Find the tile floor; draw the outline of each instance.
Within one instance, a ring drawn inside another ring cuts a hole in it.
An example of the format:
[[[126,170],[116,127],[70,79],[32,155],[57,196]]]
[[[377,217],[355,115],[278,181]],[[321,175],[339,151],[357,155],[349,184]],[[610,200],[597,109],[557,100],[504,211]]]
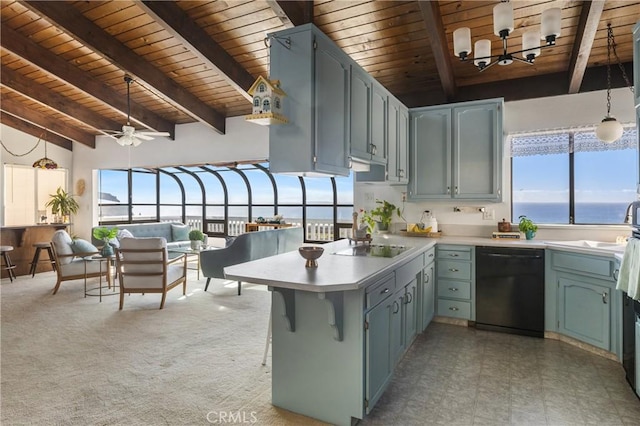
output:
[[[620,364],[558,341],[483,331],[452,325],[432,323],[424,334],[420,334],[399,365],[389,387],[373,411],[362,423],[366,425],[425,425],[429,424],[464,425],[640,425],[640,402],[624,379],[624,371]]]

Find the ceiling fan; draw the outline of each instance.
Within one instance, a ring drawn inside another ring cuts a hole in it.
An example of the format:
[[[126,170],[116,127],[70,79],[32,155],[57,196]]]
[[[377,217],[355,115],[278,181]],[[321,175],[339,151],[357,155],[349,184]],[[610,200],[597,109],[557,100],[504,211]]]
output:
[[[116,142],[122,146],[132,146],[136,147],[142,143],[142,141],[152,140],[156,136],[170,136],[170,132],[162,132],[140,131],[136,130],[130,123],[130,86],[133,81],[132,77],[125,73],[124,80],[127,84],[127,124],[122,126],[122,131],[113,133],[111,136],[116,139]]]

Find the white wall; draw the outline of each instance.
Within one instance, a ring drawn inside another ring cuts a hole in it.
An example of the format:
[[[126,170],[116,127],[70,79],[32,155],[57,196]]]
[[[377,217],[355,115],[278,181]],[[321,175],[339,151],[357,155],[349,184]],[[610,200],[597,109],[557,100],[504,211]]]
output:
[[[408,222],[418,222],[424,209],[433,211],[440,225],[449,233],[469,233],[489,235],[489,228],[497,230],[496,222],[504,218],[510,221],[511,186],[509,148],[506,144],[508,133],[572,127],[595,126],[600,122],[606,113],[606,90],[579,94],[510,102],[505,102],[504,121],[505,133],[503,167],[503,203],[446,201],[412,202],[404,203],[404,216]],[[406,186],[393,187],[386,185],[357,183],[354,203],[357,208],[369,209],[375,206],[375,199],[385,199],[399,206],[402,205],[402,193],[407,191]],[[612,89],[612,114],[622,123],[635,123],[635,113],[633,103],[633,95],[628,88]],[[495,220],[483,220],[481,213],[453,213],[453,206],[475,206],[495,210]],[[575,227],[584,230],[589,227]]]
[[[2,124],[0,124],[0,138],[4,146],[10,151],[18,155],[24,154],[36,145],[38,138]],[[0,148],[0,161],[2,164],[2,170],[0,170],[0,199],[3,200],[3,205],[0,214],[0,224],[4,222],[4,164],[31,165],[37,160],[44,157],[45,151],[44,143],[42,140],[38,147],[32,152],[25,156],[16,156],[12,155],[4,148]],[[69,173],[69,183],[71,182],[73,157],[72,152],[51,143],[47,143],[47,157],[53,160],[62,168],[68,169]],[[33,218],[30,218],[23,224],[33,224]]]

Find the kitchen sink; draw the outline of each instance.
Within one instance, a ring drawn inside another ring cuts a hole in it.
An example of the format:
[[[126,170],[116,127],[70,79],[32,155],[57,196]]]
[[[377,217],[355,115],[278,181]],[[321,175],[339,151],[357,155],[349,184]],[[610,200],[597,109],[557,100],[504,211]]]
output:
[[[555,246],[570,247],[590,249],[597,249],[611,251],[618,251],[623,252],[625,248],[625,245],[611,242],[606,242],[587,240],[575,240],[571,241],[547,241],[546,244],[550,246]]]

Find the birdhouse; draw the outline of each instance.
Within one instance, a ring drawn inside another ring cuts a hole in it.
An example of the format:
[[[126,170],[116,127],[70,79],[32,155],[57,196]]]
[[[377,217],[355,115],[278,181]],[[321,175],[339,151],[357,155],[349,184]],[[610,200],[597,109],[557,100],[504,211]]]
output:
[[[280,84],[279,80],[270,81],[260,76],[259,76],[248,91],[252,98],[253,105],[252,108],[252,114],[244,117],[246,120],[261,125],[280,124],[284,124],[288,122],[287,118],[283,114],[283,100],[286,95],[284,91],[279,88]]]

